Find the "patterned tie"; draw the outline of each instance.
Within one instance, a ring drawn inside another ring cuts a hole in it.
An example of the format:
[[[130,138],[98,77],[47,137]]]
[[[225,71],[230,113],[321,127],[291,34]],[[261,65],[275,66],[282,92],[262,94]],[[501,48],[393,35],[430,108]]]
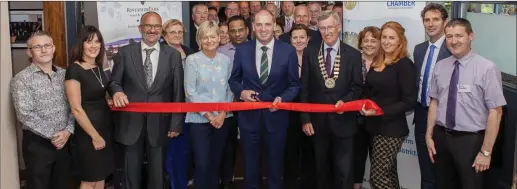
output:
[[[289,17],[286,17],[286,19],[285,32],[283,33],[288,33],[290,31],[291,27],[291,21]]]
[[[268,63],[268,59],[267,54],[268,47],[264,46],[261,47],[261,48],[263,52],[262,54],[260,68],[260,75],[259,79],[261,84],[263,85],[265,84],[269,74],[268,71],[268,67],[269,67]]]
[[[146,48],[148,49],[144,49],[146,53],[146,58],[144,64],[144,69],[146,77],[146,82],[148,87],[150,88],[153,82],[153,72],[152,63],[150,57],[151,53],[156,49],[154,48]]]
[[[425,107],[429,106],[428,105],[427,101],[428,83],[429,76],[431,68],[432,62],[433,57],[436,46],[432,45],[431,45],[428,57],[426,64],[424,73],[423,77],[421,93],[421,104]]]
[[[331,66],[331,51],[334,49],[330,48],[327,48],[327,53],[325,61],[325,66],[327,73],[329,76],[330,77],[331,77],[333,72],[332,73]]]
[[[455,127],[456,123],[455,117],[456,113],[456,107],[458,88],[458,83],[460,71],[459,68],[459,61],[456,60],[454,63],[454,70],[452,74],[449,87],[449,91],[447,100],[446,119],[446,123],[447,127],[451,128],[451,129]]]

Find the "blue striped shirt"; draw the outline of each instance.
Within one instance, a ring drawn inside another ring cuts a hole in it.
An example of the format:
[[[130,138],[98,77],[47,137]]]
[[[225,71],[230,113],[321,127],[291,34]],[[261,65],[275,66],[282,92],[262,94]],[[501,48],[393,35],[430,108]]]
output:
[[[213,59],[208,57],[201,51],[187,57],[185,64],[184,77],[186,97],[186,102],[233,102],[233,95],[228,84],[228,80],[231,74],[232,64],[229,57],[220,53],[216,53],[216,55]],[[202,115],[208,112],[201,112],[197,113],[187,113],[185,122],[190,123],[207,123],[210,121]],[[233,116],[231,112],[227,112],[227,117]],[[216,112],[211,112],[215,115],[219,114]]]

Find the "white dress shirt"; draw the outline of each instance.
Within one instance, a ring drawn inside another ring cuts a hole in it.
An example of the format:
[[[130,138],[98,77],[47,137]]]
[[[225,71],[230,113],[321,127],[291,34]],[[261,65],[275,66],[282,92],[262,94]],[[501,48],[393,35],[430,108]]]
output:
[[[331,60],[331,68],[330,73],[334,71],[333,70],[335,58],[339,49],[340,45],[340,41],[338,40],[334,45],[330,47],[325,43],[324,42],[323,52],[324,50],[323,56],[324,54],[324,61],[326,61],[327,53],[327,48],[331,48],[334,49],[330,52]]]
[[[150,59],[151,59],[152,67],[152,76],[154,82],[155,75],[156,76],[159,58],[160,44],[161,43],[157,42],[151,47],[150,47],[146,44],[143,42],[141,42],[142,63],[144,66],[146,57],[146,51],[143,49],[151,48],[155,48],[155,50],[151,52]]]
[[[257,40],[256,43],[256,65],[257,72],[260,77],[260,65],[263,51],[261,50],[262,46],[267,46],[268,48],[267,52],[266,52],[268,59],[268,71],[269,75],[271,71],[272,58],[273,54],[274,42],[276,40],[272,39],[268,44],[264,45]]]
[[[423,60],[420,77],[419,80],[419,84],[417,101],[421,104],[421,97],[423,81],[425,71],[428,57],[429,57],[429,53],[431,49],[431,45],[434,45],[435,47],[433,55],[433,58],[431,62],[432,63],[430,69],[428,80],[428,86],[427,90],[428,92],[430,87],[431,81],[431,77],[433,73],[434,67],[435,66],[438,59],[438,55],[441,50],[442,45],[445,40],[445,35],[442,36],[442,37],[437,40],[434,44],[429,41],[428,42],[428,47],[425,56]],[[426,101],[428,107],[430,104],[430,97],[428,96]]]

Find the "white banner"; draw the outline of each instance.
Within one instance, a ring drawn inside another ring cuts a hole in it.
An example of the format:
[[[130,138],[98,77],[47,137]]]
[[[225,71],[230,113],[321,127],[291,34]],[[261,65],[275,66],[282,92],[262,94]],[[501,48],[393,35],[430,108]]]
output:
[[[354,2],[344,2],[343,20],[344,42],[352,46],[357,48],[358,42],[358,34],[365,26],[376,26],[380,28],[385,22],[394,21],[400,23],[405,30],[405,35],[408,41],[407,49],[412,60],[412,53],[415,46],[425,40],[425,32],[420,15],[421,10],[425,7],[426,2],[404,1],[370,2]],[[419,166],[414,136],[413,115],[411,113],[407,118],[410,132],[409,136],[405,140],[401,150],[398,155],[398,172],[401,189],[420,189],[420,175]],[[370,189],[369,176],[370,164],[368,158],[367,162],[363,185],[363,188]]]
[[[105,42],[107,63],[104,66],[105,70],[110,69],[112,65],[112,57],[118,52],[118,48],[126,45],[130,43],[139,42],[141,39],[141,35],[138,29],[138,25],[140,24],[140,19],[143,14],[149,11],[154,11],[161,15],[162,21],[164,22],[170,19],[177,19],[182,21],[182,2],[157,2],[135,1],[133,2],[98,2],[97,6],[99,25],[99,29],[103,36]]]

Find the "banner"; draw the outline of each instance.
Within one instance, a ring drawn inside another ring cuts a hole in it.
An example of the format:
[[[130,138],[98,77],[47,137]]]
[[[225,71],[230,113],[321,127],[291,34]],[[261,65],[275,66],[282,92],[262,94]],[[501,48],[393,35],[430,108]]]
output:
[[[99,24],[99,29],[103,35],[106,51],[106,57],[103,66],[105,71],[110,71],[113,64],[112,57],[118,52],[118,48],[122,47],[128,44],[139,42],[141,39],[141,35],[138,29],[140,23],[140,19],[143,14],[150,11],[157,12],[162,17],[162,23],[170,19],[177,19],[182,21],[182,2],[152,2],[144,1],[122,2],[104,2],[102,1],[97,3],[97,8]]]
[[[405,30],[405,35],[408,41],[407,47],[410,56],[409,58],[413,60],[412,54],[415,46],[425,40],[425,32],[420,14],[421,10],[426,6],[426,2],[404,1],[370,2],[366,2],[344,1],[343,22],[344,42],[356,48],[358,45],[358,34],[365,26],[376,26],[380,28],[383,24],[389,21],[395,21],[402,25]],[[401,150],[398,155],[398,172],[401,189],[420,189],[420,175],[419,166],[414,137],[413,113],[408,114],[407,118],[410,132],[409,136],[405,139]],[[367,162],[363,185],[363,188],[370,189],[369,177],[370,165],[368,158]]]

